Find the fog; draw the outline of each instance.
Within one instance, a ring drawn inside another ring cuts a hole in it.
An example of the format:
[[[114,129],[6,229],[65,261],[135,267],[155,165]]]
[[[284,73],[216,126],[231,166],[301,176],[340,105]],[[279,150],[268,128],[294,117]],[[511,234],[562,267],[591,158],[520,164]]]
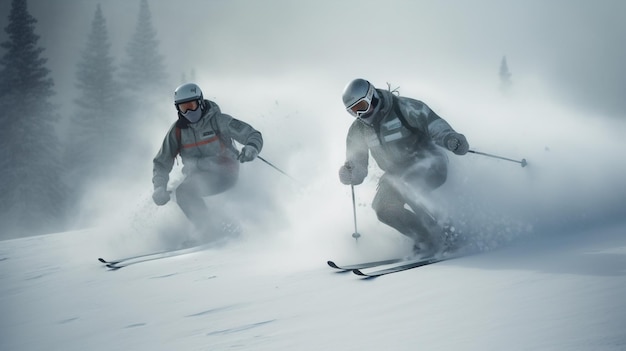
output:
[[[340,185],[336,172],[344,160],[346,131],[353,120],[345,111],[341,102],[342,89],[352,78],[366,78],[379,88],[399,87],[400,95],[422,100],[465,136],[474,150],[516,159],[526,158],[528,166],[478,155],[457,156],[450,153],[449,181],[434,194],[434,206],[456,218],[469,218],[515,235],[622,219],[626,213],[625,117],[626,63],[626,24],[621,22],[626,6],[622,1],[474,1],[323,1],[307,2],[279,1],[184,1],[148,1],[173,84],[172,92],[183,74],[194,77],[209,99],[216,101],[223,111],[251,124],[262,132],[266,143],[261,156],[297,180],[293,181],[260,160],[242,166],[240,183],[230,192],[208,200],[216,210],[239,219],[247,233],[277,232],[281,240],[296,232],[304,243],[350,234],[354,230],[349,186]],[[127,244],[154,236],[155,229],[162,240],[174,241],[186,222],[173,204],[158,208],[151,202],[151,161],[176,114],[168,97],[163,97],[162,116],[141,130],[153,150],[132,161],[132,175],[124,179],[110,179],[92,190],[99,201],[84,204],[98,217],[82,225],[107,226],[128,234],[119,239]],[[66,114],[74,97],[75,66],[89,30],[97,2],[77,0],[29,1],[29,11],[39,21],[36,30],[56,84],[57,102]],[[134,27],[140,1],[112,0],[101,3],[116,57],[122,57]],[[369,206],[375,190],[377,170],[373,167],[365,184],[356,187],[358,222],[363,235],[381,235],[400,240],[400,236],[377,222]],[[504,94],[499,88],[498,69],[505,55],[512,75],[512,88]],[[178,168],[174,169],[171,185],[181,180]],[[0,3],[0,12],[8,14],[9,2]],[[0,25],[6,27],[7,16],[2,15]]]
[[[161,43],[161,51],[165,56],[173,78],[192,69],[207,76],[270,76],[312,70],[326,72],[338,78],[351,77],[358,73],[379,74],[386,79],[412,74],[425,84],[440,82],[446,77],[467,82],[495,80],[501,57],[506,54],[515,81],[537,79],[548,85],[556,99],[575,102],[576,106],[622,116],[626,106],[624,101],[626,48],[622,45],[626,32],[622,19],[626,4],[619,0],[587,1],[505,1],[485,0],[469,3],[462,1],[390,1],[383,4],[373,1],[304,1],[273,0],[261,2],[249,1],[211,1],[189,0],[174,2],[152,0],[149,4]],[[74,64],[85,41],[97,1],[65,0],[28,0],[29,9],[39,22],[37,29],[60,91],[73,90]],[[101,3],[108,27],[114,52],[122,55],[136,22],[139,1],[113,0]],[[5,0],[0,6],[0,13],[7,13],[11,3]],[[7,16],[0,16],[0,26],[6,27]]]

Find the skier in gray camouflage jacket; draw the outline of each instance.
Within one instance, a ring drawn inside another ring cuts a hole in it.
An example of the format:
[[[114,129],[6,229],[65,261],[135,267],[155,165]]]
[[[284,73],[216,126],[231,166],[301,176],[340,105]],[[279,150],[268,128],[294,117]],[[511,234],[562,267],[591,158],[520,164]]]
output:
[[[167,133],[160,149],[153,161],[153,176],[152,181],[154,186],[153,199],[158,206],[165,205],[170,199],[170,192],[166,189],[176,156],[180,154],[183,165],[182,171],[185,177],[181,184],[176,189],[176,199],[179,206],[187,217],[195,226],[201,232],[208,223],[208,210],[202,198],[221,193],[233,187],[237,182],[240,163],[254,160],[262,149],[263,141],[261,133],[248,124],[221,112],[219,107],[215,102],[205,99],[199,86],[192,83],[180,85],[174,92],[175,104],[178,114],[178,119],[171,127]],[[234,141],[244,145],[240,153],[235,147]]]
[[[346,86],[343,93],[343,102],[348,112],[357,119],[352,123],[347,136],[346,163],[340,167],[339,174],[340,181],[347,185],[360,185],[368,173],[368,159],[370,154],[384,173],[379,182],[372,206],[379,220],[414,240],[414,252],[421,256],[430,256],[442,249],[443,228],[418,199],[444,184],[447,178],[448,161],[445,149],[461,156],[468,152],[469,146],[465,137],[458,133],[423,102],[409,98],[395,96],[392,92],[375,88],[371,83],[363,79],[355,79]],[[405,209],[405,204],[409,206],[411,210]]]

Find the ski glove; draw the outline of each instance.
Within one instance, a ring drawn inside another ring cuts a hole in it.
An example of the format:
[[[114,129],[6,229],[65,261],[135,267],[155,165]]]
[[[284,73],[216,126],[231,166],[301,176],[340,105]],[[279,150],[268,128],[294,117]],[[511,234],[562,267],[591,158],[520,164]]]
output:
[[[367,170],[363,167],[353,166],[352,162],[348,161],[339,169],[339,176],[340,182],[346,185],[357,185],[362,183],[364,179],[367,175]]]
[[[247,146],[244,146],[238,158],[239,159],[240,163],[247,162],[254,160],[258,155],[258,151],[255,146],[249,145],[245,145]]]
[[[467,153],[469,149],[469,145],[464,135],[457,133],[451,133],[445,138],[444,143],[448,150],[453,152],[458,155],[463,155]]]
[[[161,206],[165,205],[170,199],[170,192],[165,189],[167,188],[163,187],[156,187],[154,191],[152,197],[156,205]]]

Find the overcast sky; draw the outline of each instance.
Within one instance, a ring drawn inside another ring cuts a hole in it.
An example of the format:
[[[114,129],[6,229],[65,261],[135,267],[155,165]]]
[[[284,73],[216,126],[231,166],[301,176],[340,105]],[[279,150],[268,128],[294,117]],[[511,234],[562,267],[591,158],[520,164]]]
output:
[[[482,0],[473,1],[453,0],[403,1],[335,0],[299,1],[277,0],[258,1],[246,0],[211,1],[197,0],[166,1],[151,0],[149,4],[171,76],[177,85],[183,72],[194,70],[201,76],[243,77],[292,75],[301,72],[316,72],[342,81],[339,91],[351,77],[360,76],[372,79],[386,79],[402,84],[404,77],[413,77],[427,84],[444,81],[451,85],[493,82],[495,87],[501,58],[506,54],[514,84],[531,80],[540,81],[554,93],[556,98],[607,114],[622,116],[626,113],[626,44],[626,2],[619,0],[534,0],[522,1]],[[76,58],[84,46],[97,3],[101,3],[117,60],[124,58],[123,51],[133,33],[140,1],[116,0],[28,0],[29,11],[39,21],[36,29],[59,91],[74,89]],[[0,2],[0,27],[6,28],[10,0]],[[6,33],[2,30],[0,40],[6,41]]]

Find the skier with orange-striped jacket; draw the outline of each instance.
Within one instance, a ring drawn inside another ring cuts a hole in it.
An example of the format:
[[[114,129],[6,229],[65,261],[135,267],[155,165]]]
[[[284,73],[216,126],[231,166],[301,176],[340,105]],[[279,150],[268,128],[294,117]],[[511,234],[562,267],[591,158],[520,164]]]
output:
[[[343,94],[343,102],[346,109],[355,119],[348,132],[346,144],[346,161],[339,169],[339,177],[342,184],[357,185],[362,183],[368,173],[368,160],[370,155],[385,173],[380,178],[372,206],[380,221],[394,228],[414,241],[414,253],[421,256],[430,256],[442,250],[443,230],[442,225],[424,205],[424,197],[433,190],[444,184],[447,178],[448,162],[446,150],[462,156],[468,152],[469,145],[464,135],[458,133],[423,102],[411,98],[395,96],[392,92],[375,88],[368,80],[358,78],[351,81],[345,88]]]
[[[204,98],[200,87],[192,82],[179,86],[174,93],[174,103],[177,111],[178,119],[170,128],[165,137],[161,147],[153,161],[153,201],[160,206],[165,205],[170,199],[170,193],[167,189],[170,174],[177,156],[180,155],[183,165],[182,171],[185,177],[181,184],[176,189],[176,201],[188,219],[201,231],[208,224],[209,214],[203,197],[219,194],[233,187],[238,179],[240,163],[252,161],[257,157],[263,146],[263,139],[261,133],[248,124],[222,112],[216,103]],[[235,146],[235,141],[244,146],[240,153]]]

